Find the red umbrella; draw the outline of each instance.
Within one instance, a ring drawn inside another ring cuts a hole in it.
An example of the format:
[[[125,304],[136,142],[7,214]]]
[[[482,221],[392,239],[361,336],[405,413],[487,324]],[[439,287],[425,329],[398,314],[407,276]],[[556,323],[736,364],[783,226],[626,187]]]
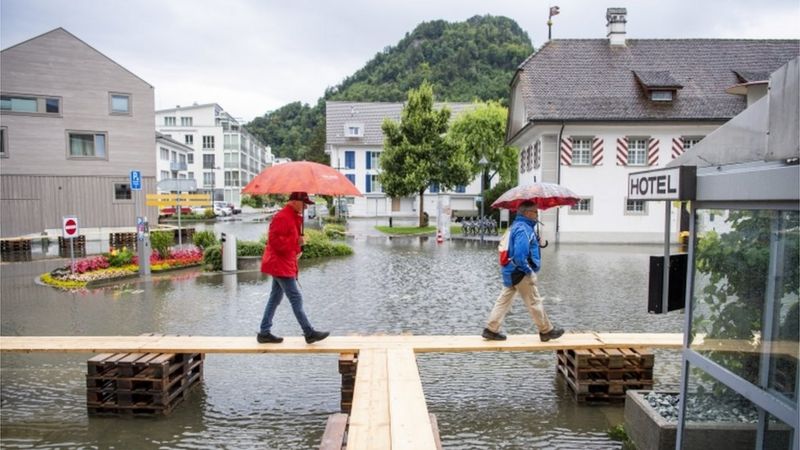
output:
[[[255,195],[268,194],[287,194],[293,192],[304,192],[311,194],[342,196],[362,196],[361,192],[342,174],[329,166],[309,161],[299,161],[275,165],[267,168],[254,178],[242,189],[243,193]]]
[[[553,183],[538,182],[533,184],[515,187],[507,191],[498,198],[491,206],[495,208],[499,208],[508,209],[514,211],[518,209],[520,204],[526,201],[530,201],[536,204],[539,210],[544,210],[556,206],[570,206],[575,205],[579,200],[579,196],[569,189]]]

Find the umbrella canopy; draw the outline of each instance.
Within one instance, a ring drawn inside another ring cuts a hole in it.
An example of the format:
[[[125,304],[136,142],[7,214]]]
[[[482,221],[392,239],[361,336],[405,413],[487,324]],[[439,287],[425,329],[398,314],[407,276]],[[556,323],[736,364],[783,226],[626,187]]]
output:
[[[495,208],[502,208],[514,211],[518,209],[520,204],[526,201],[530,201],[536,204],[538,209],[543,210],[556,206],[570,206],[574,205],[579,201],[579,197],[571,190],[557,184],[551,183],[540,182],[528,185],[515,187],[502,194],[491,206]]]
[[[275,165],[267,168],[254,178],[242,189],[243,193],[254,195],[271,194],[285,194],[293,192],[305,192],[311,194],[353,196],[362,196],[361,192],[342,174],[329,166],[309,161],[299,161]]]

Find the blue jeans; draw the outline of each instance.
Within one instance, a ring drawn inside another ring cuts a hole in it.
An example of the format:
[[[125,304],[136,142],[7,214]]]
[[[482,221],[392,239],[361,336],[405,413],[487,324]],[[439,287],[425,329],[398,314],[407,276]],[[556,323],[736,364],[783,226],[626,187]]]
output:
[[[273,276],[273,280],[271,292],[264,313],[260,328],[260,333],[265,334],[270,333],[275,312],[278,306],[281,302],[285,293],[290,302],[295,316],[303,331],[304,335],[310,335],[314,330],[309,321],[303,309],[303,300],[295,279],[278,277]]]

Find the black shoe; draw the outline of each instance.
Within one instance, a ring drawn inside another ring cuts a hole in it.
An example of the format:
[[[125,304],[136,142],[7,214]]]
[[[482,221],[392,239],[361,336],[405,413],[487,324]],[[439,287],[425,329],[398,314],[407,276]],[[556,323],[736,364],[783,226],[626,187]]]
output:
[[[257,335],[257,339],[258,343],[280,343],[284,341],[283,337],[279,337],[269,333],[264,334],[258,333]]]
[[[330,333],[331,332],[314,331],[313,332],[305,336],[305,340],[307,344],[310,344],[315,342],[320,341],[328,337]]]
[[[564,328],[557,328],[555,327],[547,333],[539,333],[541,342],[546,342],[550,340],[558,338],[564,334]]]
[[[482,337],[485,339],[490,340],[506,340],[507,336],[506,335],[499,332],[493,332],[487,328],[485,328],[482,333]]]

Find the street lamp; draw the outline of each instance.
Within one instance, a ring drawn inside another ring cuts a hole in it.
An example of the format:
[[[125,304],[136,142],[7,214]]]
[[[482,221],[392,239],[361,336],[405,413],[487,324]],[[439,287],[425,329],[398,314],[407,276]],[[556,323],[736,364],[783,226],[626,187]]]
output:
[[[484,241],[484,233],[485,229],[482,223],[484,215],[484,205],[485,201],[484,190],[484,184],[485,174],[484,176],[485,167],[489,164],[484,155],[482,156],[478,163],[481,169],[481,193],[480,216],[479,222],[480,234],[480,240],[482,244]]]

